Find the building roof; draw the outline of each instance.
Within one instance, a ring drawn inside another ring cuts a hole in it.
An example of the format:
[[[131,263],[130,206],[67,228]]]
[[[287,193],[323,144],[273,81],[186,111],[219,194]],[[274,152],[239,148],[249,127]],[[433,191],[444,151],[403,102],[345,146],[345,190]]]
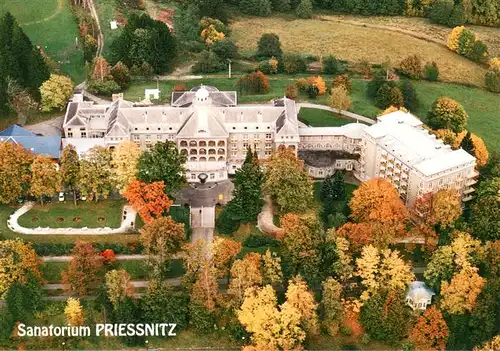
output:
[[[63,138],[63,148],[70,144],[74,146],[76,151],[80,156],[85,154],[92,148],[96,146],[100,146],[105,147],[105,142],[104,138]]]
[[[28,130],[23,128],[16,124],[14,124],[0,132],[0,136],[2,137],[9,136],[36,136],[36,134]]]
[[[406,298],[410,298],[415,302],[417,303],[421,301],[426,301],[431,300],[435,293],[432,289],[427,286],[424,281],[413,281],[407,289],[406,292]]]
[[[365,133],[377,140],[378,146],[390,153],[406,164],[413,167],[425,175],[430,176],[453,167],[460,166],[474,162],[474,157],[462,150],[452,150],[450,146],[444,144],[442,140],[437,139],[435,135],[431,134],[423,128],[423,124],[420,120],[409,113],[405,113],[401,111],[397,111],[386,115],[378,117],[378,123],[365,129]]]

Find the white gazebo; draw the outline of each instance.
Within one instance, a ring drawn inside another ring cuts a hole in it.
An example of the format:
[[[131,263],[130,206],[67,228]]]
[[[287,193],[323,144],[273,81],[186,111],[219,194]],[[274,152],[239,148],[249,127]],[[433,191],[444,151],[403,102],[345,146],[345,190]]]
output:
[[[432,296],[436,293],[430,288],[422,281],[413,281],[408,288],[406,292],[406,303],[414,310],[426,310],[427,305],[431,304],[432,300]]]

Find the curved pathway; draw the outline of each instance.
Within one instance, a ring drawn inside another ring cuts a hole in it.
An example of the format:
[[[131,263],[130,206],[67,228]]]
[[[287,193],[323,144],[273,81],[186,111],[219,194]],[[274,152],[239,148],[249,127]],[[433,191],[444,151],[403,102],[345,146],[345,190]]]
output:
[[[131,231],[135,230],[136,211],[131,206],[127,205],[124,206],[122,214],[122,219],[120,227],[116,228],[111,228],[107,227],[101,228],[89,228],[85,227],[81,228],[53,228],[47,227],[43,228],[39,227],[35,228],[26,228],[19,225],[18,221],[19,217],[26,213],[36,204],[32,202],[27,202],[10,216],[7,222],[9,229],[17,233],[32,235],[106,235],[127,233]]]
[[[257,228],[262,232],[266,234],[274,235],[282,230],[274,224],[273,207],[271,198],[268,196],[264,196],[265,203],[260,213],[259,213],[257,221]]]
[[[324,105],[309,103],[297,103],[297,106],[302,107],[308,108],[319,109],[328,111],[339,114],[349,119],[355,120],[357,121],[361,121],[371,125],[376,123],[376,120],[359,115],[348,111],[340,110]]]
[[[60,13],[63,8],[64,4],[64,0],[58,0],[57,3],[56,11],[51,14],[51,15],[44,18],[36,21],[26,22],[21,24],[21,26],[24,26],[36,24],[52,20],[54,18]]]

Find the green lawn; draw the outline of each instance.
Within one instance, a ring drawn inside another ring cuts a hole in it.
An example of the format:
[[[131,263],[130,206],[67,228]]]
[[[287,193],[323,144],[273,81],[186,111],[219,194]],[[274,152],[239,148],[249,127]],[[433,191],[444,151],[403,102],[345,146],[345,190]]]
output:
[[[332,112],[324,110],[308,108],[301,107],[298,118],[304,123],[310,126],[317,127],[333,127],[342,126],[346,124],[355,122],[351,119],[343,118]]]
[[[18,22],[29,37],[34,45],[40,45],[46,53],[59,64],[62,72],[69,75],[75,83],[81,82],[84,78],[83,54],[76,44],[76,39],[78,35],[77,28],[77,24],[72,14],[68,0],[39,0],[35,1],[17,0],[3,0],[0,6],[0,14],[9,11],[15,16]]]
[[[121,28],[119,27],[113,31],[110,26],[110,21],[115,20],[116,16],[117,0],[94,0],[94,3],[99,20],[102,32],[103,32],[104,40],[103,54],[108,60],[110,57],[110,47],[115,38],[118,37],[121,32]]]
[[[63,203],[55,202],[43,205],[37,204],[35,207],[19,218],[19,224],[25,227],[31,228],[42,227],[65,228],[79,228],[86,227],[90,228],[99,227],[105,227],[116,228],[120,226],[121,220],[121,212],[126,200],[115,200],[107,199],[97,203],[91,202],[78,202],[76,208],[70,200]]]

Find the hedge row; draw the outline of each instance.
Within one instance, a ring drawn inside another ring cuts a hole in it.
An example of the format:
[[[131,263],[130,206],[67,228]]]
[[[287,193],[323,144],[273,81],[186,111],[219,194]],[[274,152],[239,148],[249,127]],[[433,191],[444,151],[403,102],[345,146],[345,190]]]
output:
[[[50,256],[69,255],[74,247],[74,243],[33,243],[32,246],[36,252],[40,256]],[[117,254],[141,254],[143,248],[141,244],[132,244],[126,245],[118,243],[94,243],[93,246],[98,252],[106,250],[104,249],[109,249],[113,250]]]

